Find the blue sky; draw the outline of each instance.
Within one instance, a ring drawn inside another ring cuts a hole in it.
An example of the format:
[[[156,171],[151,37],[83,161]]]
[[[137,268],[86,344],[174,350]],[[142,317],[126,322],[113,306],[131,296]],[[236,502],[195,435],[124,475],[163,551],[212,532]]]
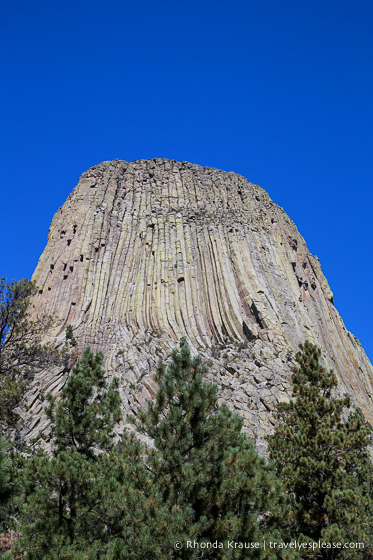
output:
[[[335,296],[335,303],[349,329],[358,337],[373,360],[372,321],[372,195],[373,3],[366,1],[322,1],[258,0],[156,2],[82,1],[49,2],[34,0],[3,3],[0,27],[0,47],[2,56],[1,119],[1,275],[9,278],[30,277],[44,248],[51,219],[76,184],[81,173],[98,162],[118,158],[128,160],[162,157],[193,162],[239,173],[262,186],[295,222],[313,254],[317,254]]]

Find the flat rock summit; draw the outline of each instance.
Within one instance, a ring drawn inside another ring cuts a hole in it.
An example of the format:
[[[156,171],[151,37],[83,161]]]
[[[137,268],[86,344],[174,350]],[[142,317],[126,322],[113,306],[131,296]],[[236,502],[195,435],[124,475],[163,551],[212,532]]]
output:
[[[333,303],[333,296],[316,256],[312,256],[293,222],[263,189],[234,173],[167,159],[128,162],[117,160],[100,164],[83,173],[77,185],[53,218],[46,246],[33,277],[38,287],[34,311],[36,315],[49,314],[54,320],[48,339],[63,343],[67,325],[72,324],[80,350],[87,346],[104,351],[107,376],[119,376],[125,413],[133,411],[155,395],[154,371],[160,357],[166,358],[182,337],[186,338],[194,352],[211,361],[209,379],[218,384],[220,399],[244,418],[245,428],[261,450],[263,439],[273,423],[272,411],[276,402],[288,400],[291,393],[290,378],[294,355],[299,343],[307,338],[322,348],[324,365],[337,373],[341,393],[348,392],[372,422],[373,368],[358,340],[347,330]],[[25,412],[27,435],[40,429],[48,432],[40,391],[58,393],[67,378],[62,372],[52,370],[39,373],[28,396]]]

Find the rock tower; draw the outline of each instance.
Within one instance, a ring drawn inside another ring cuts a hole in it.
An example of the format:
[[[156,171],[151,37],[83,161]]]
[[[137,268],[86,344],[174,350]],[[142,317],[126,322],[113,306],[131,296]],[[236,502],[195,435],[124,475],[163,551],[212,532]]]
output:
[[[81,349],[87,345],[104,352],[107,375],[120,377],[125,412],[134,411],[155,395],[154,370],[159,357],[166,357],[182,337],[186,337],[193,350],[211,361],[210,378],[219,385],[220,398],[244,418],[246,428],[261,449],[265,432],[271,429],[273,405],[290,397],[290,367],[298,344],[307,338],[323,348],[325,365],[334,369],[339,379],[341,391],[351,393],[368,419],[372,421],[373,368],[358,340],[347,331],[333,303],[333,296],[316,257],[312,256],[293,222],[263,189],[237,174],[164,159],[127,162],[118,160],[101,163],[85,172],[65,203],[55,214],[49,231],[48,242],[33,276],[39,291],[35,301],[35,314],[48,313],[54,318],[49,338],[63,342],[67,325],[71,324]],[[28,398],[27,433],[46,427],[39,390],[58,392],[66,380],[58,371],[45,371],[37,377]]]

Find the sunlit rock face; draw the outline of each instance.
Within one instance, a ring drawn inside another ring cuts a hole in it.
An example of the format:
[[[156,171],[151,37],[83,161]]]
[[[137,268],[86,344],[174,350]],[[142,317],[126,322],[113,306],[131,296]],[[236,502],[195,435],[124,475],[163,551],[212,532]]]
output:
[[[54,322],[49,338],[62,342],[67,325],[72,324],[80,348],[87,346],[104,351],[107,375],[120,377],[125,412],[134,411],[155,395],[154,370],[159,357],[165,358],[183,336],[194,350],[211,361],[209,378],[218,384],[220,398],[244,418],[245,427],[260,448],[265,434],[271,429],[274,403],[288,399],[291,392],[290,371],[298,344],[308,338],[322,348],[326,366],[335,369],[342,391],[352,394],[368,419],[372,420],[371,404],[373,369],[358,340],[347,331],[333,303],[333,296],[316,257],[312,256],[293,222],[263,189],[239,175],[183,162],[157,159],[153,160],[103,162],[84,173],[74,190],[53,218],[47,244],[33,277],[40,290],[35,302],[35,314],[50,313]],[[29,434],[46,427],[38,390],[58,392],[65,381],[64,375],[55,371],[47,371],[38,376],[29,396],[26,429]]]

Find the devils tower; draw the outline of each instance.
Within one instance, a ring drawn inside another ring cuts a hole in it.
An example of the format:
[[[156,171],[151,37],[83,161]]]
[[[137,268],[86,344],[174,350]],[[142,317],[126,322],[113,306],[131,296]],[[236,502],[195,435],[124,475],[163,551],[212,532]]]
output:
[[[312,256],[293,222],[263,189],[237,174],[164,159],[127,162],[118,160],[101,163],[85,172],[63,206],[55,214],[49,231],[48,242],[33,276],[38,288],[34,311],[36,315],[49,314],[54,320],[48,338],[62,343],[67,325],[71,324],[80,348],[87,346],[104,351],[107,376],[119,376],[125,413],[145,404],[155,394],[154,369],[159,357],[165,358],[182,337],[186,337],[192,349],[211,361],[210,377],[219,387],[220,398],[244,418],[245,427],[260,448],[264,435],[271,429],[273,404],[289,398],[292,359],[298,345],[307,338],[322,348],[325,365],[336,371],[341,392],[348,392],[362,409],[368,420],[372,421],[373,368],[359,342],[346,328],[334,305],[333,296],[316,257]],[[61,372],[53,370],[39,373],[28,397],[25,432],[29,434],[38,429],[47,430],[40,391],[57,393],[66,380]]]

